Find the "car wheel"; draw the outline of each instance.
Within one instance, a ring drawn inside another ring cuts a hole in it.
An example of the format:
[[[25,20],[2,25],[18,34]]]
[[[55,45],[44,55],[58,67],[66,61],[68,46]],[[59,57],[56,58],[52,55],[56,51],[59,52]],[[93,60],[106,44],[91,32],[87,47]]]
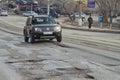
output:
[[[25,36],[24,37],[24,41],[27,42],[28,42],[28,40],[29,38]]]
[[[30,34],[29,39],[28,38],[29,43],[34,43],[35,40],[34,35]]]
[[[60,34],[61,35],[57,36],[56,40],[57,38],[57,42],[61,42],[62,40],[62,35]]]

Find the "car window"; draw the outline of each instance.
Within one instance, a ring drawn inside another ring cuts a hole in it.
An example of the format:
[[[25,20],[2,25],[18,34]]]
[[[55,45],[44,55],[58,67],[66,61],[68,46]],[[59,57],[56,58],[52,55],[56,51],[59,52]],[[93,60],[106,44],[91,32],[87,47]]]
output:
[[[32,11],[28,11],[25,13],[31,14],[32,13],[36,13]]]
[[[55,20],[53,18],[49,17],[35,17],[32,19],[32,23],[33,25],[40,24],[56,24]]]
[[[31,13],[29,10],[27,13]]]
[[[1,12],[8,12],[6,10],[2,10]]]

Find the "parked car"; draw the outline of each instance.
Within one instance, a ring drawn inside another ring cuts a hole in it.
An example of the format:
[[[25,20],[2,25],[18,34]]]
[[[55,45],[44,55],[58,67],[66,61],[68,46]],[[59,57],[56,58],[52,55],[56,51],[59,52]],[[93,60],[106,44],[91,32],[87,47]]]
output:
[[[38,14],[44,14],[44,11],[39,7],[34,7],[33,10]]]
[[[120,22],[120,16],[117,16],[116,19],[116,21]]]
[[[33,16],[38,14],[33,11],[28,11],[24,13],[23,12],[23,16],[27,16],[28,17],[29,16]]]
[[[86,14],[82,13],[83,14],[80,13],[81,16],[83,21],[86,19]],[[74,17],[79,18],[79,13],[78,12],[76,13],[71,14],[71,16],[76,16]]]
[[[17,4],[23,5],[27,4],[27,1],[23,0],[15,0],[13,1]]]
[[[50,12],[49,16],[53,16],[51,17],[56,18],[60,17],[60,14],[57,13],[55,9],[51,9],[50,7],[50,10],[49,14]],[[40,9],[42,10],[41,11],[45,14],[47,14],[47,8],[45,7]]]
[[[37,5],[38,3],[38,1],[34,0],[27,0],[27,4],[32,4]]]
[[[0,10],[0,16],[8,16],[8,14],[7,10]]]
[[[51,17],[47,15],[39,15],[35,16],[31,16],[27,18],[26,25],[25,25],[23,30],[24,36],[25,43],[26,42],[30,42],[31,43],[35,42],[35,39],[47,39],[51,40],[55,38],[56,38],[57,41],[60,42],[62,41],[62,30],[60,25]]]

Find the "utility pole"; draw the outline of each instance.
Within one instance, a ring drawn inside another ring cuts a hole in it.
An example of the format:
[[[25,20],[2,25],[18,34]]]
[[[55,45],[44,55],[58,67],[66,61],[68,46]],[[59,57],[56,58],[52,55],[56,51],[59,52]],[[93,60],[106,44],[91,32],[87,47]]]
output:
[[[78,24],[79,27],[82,27],[82,15],[81,17],[82,11],[82,5],[81,7],[82,3],[82,0],[73,0],[77,2],[79,6],[78,7],[78,11],[79,15]]]
[[[50,13],[50,0],[48,0],[47,9],[47,15],[51,14]]]
[[[78,0],[79,6],[78,10],[79,8],[78,12],[79,10],[79,14],[78,25],[80,27],[82,27],[82,15],[81,17],[82,11],[82,6],[81,5],[82,1],[80,0]]]

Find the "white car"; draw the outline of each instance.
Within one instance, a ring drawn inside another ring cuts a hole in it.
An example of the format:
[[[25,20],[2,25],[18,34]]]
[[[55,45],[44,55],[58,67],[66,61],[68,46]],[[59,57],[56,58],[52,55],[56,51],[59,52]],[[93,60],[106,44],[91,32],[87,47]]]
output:
[[[27,16],[28,17],[29,16],[33,16],[38,14],[33,11],[28,11],[24,13],[23,12],[23,16]]]
[[[71,14],[71,16],[76,16],[74,17],[79,18],[79,13],[78,12],[76,13]],[[83,20],[84,19],[85,21],[86,17],[86,14],[82,13],[80,13],[80,14]]]
[[[1,10],[0,12],[0,16],[8,16],[8,14],[7,10]]]
[[[117,16],[116,19],[116,21],[120,22],[120,16]]]

